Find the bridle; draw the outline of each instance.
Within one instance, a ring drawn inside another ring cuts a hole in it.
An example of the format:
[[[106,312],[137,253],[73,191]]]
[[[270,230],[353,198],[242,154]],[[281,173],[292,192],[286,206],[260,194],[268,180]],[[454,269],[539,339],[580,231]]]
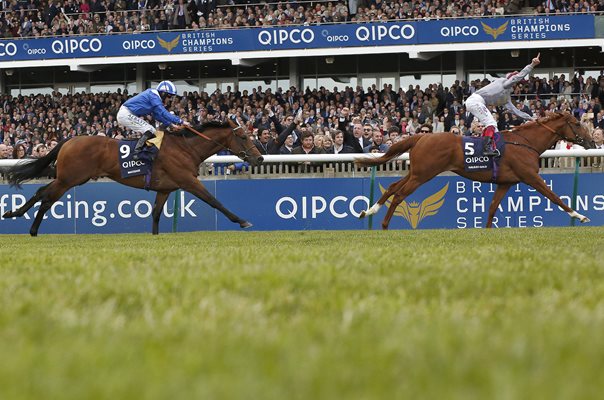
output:
[[[190,126],[186,125],[185,128],[198,136],[214,143],[217,145],[242,159],[242,160],[246,161],[252,156],[248,153],[256,146],[253,145],[240,152],[236,153],[230,148],[210,137],[196,130]],[[231,133],[238,139],[244,139],[246,138],[244,129],[239,123],[238,126],[231,129]],[[242,135],[238,135],[235,131],[240,130],[242,131]]]
[[[560,138],[565,141],[575,143],[579,145],[584,147],[585,139],[576,132],[574,124],[571,124],[566,116],[564,116],[564,121],[570,128],[574,135],[574,139],[571,139],[559,133],[555,130],[544,124],[537,119],[536,123],[548,130],[552,133]]]

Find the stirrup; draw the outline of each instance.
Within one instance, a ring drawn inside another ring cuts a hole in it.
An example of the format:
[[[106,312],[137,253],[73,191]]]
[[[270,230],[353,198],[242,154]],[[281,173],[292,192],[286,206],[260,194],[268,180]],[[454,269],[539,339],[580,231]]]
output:
[[[490,148],[488,149],[483,149],[483,154],[484,156],[493,157],[500,157],[501,155],[499,149],[494,149]]]

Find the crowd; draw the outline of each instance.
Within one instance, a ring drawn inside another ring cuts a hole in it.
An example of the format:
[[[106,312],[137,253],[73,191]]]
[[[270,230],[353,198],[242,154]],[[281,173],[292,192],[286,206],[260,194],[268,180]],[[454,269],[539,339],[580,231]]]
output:
[[[389,84],[380,89],[374,86],[366,89],[348,87],[343,90],[313,89],[264,90],[260,87],[249,92],[236,92],[229,87],[223,92],[206,93],[190,92],[167,100],[166,108],[185,120],[197,125],[212,120],[223,120],[230,114],[236,114],[249,134],[254,136],[258,148],[263,154],[363,152],[381,152],[404,137],[422,132],[452,131],[461,135],[479,134],[481,127],[471,127],[474,117],[464,109],[464,99],[489,81],[477,80],[469,83],[457,82],[449,88],[436,83],[422,89],[418,85],[394,91]],[[133,133],[118,126],[116,116],[121,104],[129,98],[128,92],[118,91],[114,93],[63,95],[55,91],[52,95],[11,96],[6,94],[0,98],[0,158],[40,157],[64,138],[80,135],[102,135],[114,138],[134,138]],[[531,77],[514,88],[516,107],[532,116],[543,116],[552,111],[569,111],[589,126],[604,128],[604,76],[594,79],[576,75],[569,80],[563,75],[548,80]],[[502,109],[492,108],[500,130],[522,123],[514,115]]]
[[[535,14],[579,13],[604,13],[604,0],[588,0],[584,1],[568,0],[527,1],[523,0],[462,0],[452,1],[396,0],[392,1],[378,0],[362,0],[307,2],[283,2],[227,1],[220,5],[214,0],[0,0],[0,38],[54,36],[81,34],[94,34],[129,33],[178,29],[229,28],[233,27],[266,26],[297,24],[321,24],[343,22],[361,22],[395,20],[491,16],[507,14],[517,14],[526,3],[532,6]]]

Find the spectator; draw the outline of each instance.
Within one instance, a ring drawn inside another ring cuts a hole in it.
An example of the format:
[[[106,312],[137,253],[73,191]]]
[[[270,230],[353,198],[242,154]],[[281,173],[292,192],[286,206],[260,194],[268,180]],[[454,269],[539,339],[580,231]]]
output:
[[[432,127],[430,124],[423,124],[420,128],[419,133],[425,134],[427,133],[431,133],[433,132]]]
[[[386,152],[388,148],[387,145],[383,141],[383,133],[377,128],[372,129],[372,137],[370,145],[366,146],[363,150],[364,153],[372,152],[377,149],[377,152],[382,153]]]
[[[324,154],[323,149],[319,149],[315,148],[314,141],[314,136],[311,132],[307,132],[303,133],[301,139],[302,145],[293,149],[292,154]]]
[[[12,157],[14,159],[22,159],[26,157],[27,151],[26,145],[23,143],[20,143],[16,144],[13,150]]]
[[[355,153],[354,149],[350,146],[344,143],[344,133],[339,130],[334,130],[332,136],[333,134],[333,144],[330,148],[326,148],[324,152],[331,154],[346,154]]]

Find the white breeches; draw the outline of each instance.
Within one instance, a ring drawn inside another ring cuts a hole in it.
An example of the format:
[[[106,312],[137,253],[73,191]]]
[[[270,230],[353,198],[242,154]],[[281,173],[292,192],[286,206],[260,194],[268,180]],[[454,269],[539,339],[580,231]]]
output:
[[[119,110],[117,116],[117,120],[119,125],[141,134],[147,131],[151,131],[155,134],[156,129],[150,124],[143,119],[131,113],[129,109],[122,105]]]
[[[465,103],[467,110],[469,110],[485,127],[492,126],[497,130],[497,125],[496,121],[487,107],[483,98],[479,94],[474,93],[467,99]]]

